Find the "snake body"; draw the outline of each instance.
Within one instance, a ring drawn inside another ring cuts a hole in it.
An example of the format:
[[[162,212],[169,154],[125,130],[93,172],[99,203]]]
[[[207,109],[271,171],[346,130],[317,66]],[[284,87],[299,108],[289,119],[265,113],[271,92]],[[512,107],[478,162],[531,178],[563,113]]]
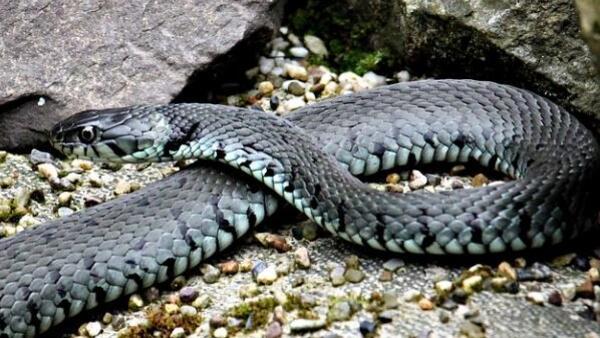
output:
[[[9,337],[31,337],[87,309],[178,275],[227,247],[275,210],[279,196],[330,232],[350,242],[384,251],[420,254],[479,254],[540,248],[572,239],[593,227],[597,211],[600,148],[590,132],[569,113],[541,96],[510,86],[470,80],[427,80],[381,87],[374,90],[332,99],[301,109],[284,119],[251,110],[208,104],[177,104],[161,106],[140,106],[79,113],[58,124],[52,131],[52,144],[68,155],[111,161],[130,162],[199,159],[199,163],[145,189],[0,241],[0,332]],[[514,178],[508,182],[475,189],[436,193],[416,192],[399,196],[373,190],[354,177],[370,175],[388,169],[438,162],[456,163],[474,161]]]

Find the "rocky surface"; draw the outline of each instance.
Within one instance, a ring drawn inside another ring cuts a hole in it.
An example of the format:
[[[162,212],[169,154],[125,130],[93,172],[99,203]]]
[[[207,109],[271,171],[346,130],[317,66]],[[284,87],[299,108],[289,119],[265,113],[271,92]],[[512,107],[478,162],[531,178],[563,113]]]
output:
[[[400,1],[388,0],[348,0],[325,5],[318,1],[307,0],[311,12],[293,16],[291,20],[309,31],[313,22],[301,18],[328,13],[315,23],[330,36],[329,47],[337,45],[339,41],[358,40],[364,45],[369,45],[376,55],[383,55],[379,65],[400,64],[416,75],[424,75],[442,78],[473,78],[490,80],[517,85],[549,97],[581,117],[587,118],[586,122],[600,132],[600,81],[594,70],[591,52],[581,37],[574,0],[543,1],[520,1],[404,0]],[[589,1],[579,1],[583,3],[594,3]],[[335,38],[336,33],[342,38]],[[584,18],[594,14],[588,13]]]
[[[51,332],[50,337],[286,337],[291,336],[332,337],[398,336],[417,337],[541,337],[571,336],[595,338],[600,331],[600,251],[586,245],[587,251],[575,254],[565,250],[540,257],[534,256],[462,260],[421,260],[409,257],[395,257],[363,249],[328,236],[309,221],[294,221],[289,208],[284,210],[230,250],[211,259],[158,289],[152,288],[102,310],[92,311],[87,324],[80,318]],[[177,170],[172,164],[99,166],[86,161],[60,161],[37,151],[26,157],[0,151],[0,235],[9,236],[45,221],[130,192]],[[329,97],[363,90],[387,83],[415,79],[407,71],[398,69],[388,76],[370,72],[361,75],[348,71],[337,72],[308,61],[318,53],[330,53],[318,37],[298,36],[283,26],[279,36],[272,41],[257,65],[245,73],[256,86],[248,91],[223,97],[223,103],[264,109],[268,113],[284,115],[291,110]],[[455,166],[448,172],[393,172],[371,187],[393,193],[409,193],[414,190],[434,191],[470,188],[502,183],[463,166]]]
[[[125,2],[112,0],[97,2],[28,1],[0,1],[0,29],[3,33],[0,45],[0,149],[27,148],[45,141],[44,131],[60,118],[84,109],[147,103],[168,103],[196,79],[191,75],[211,67],[212,72],[224,68],[240,69],[244,61],[253,62],[251,56],[270,39],[280,20],[283,0],[258,1],[246,0],[233,2],[225,0],[195,1],[163,1]]]
[[[590,49],[594,55],[594,59],[597,73],[600,75],[600,2],[592,0],[576,0],[575,2],[577,6],[581,28],[582,35],[588,44]]]

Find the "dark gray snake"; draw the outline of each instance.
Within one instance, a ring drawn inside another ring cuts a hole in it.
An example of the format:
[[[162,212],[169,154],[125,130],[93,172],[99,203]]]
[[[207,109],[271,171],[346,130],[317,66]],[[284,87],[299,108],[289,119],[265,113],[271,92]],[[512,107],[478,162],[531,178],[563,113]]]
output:
[[[196,164],[142,190],[0,241],[0,332],[9,337],[31,337],[83,311],[176,276],[227,247],[277,209],[277,194],[333,234],[363,246],[400,253],[433,254],[481,254],[539,248],[570,240],[593,227],[597,211],[599,148],[591,133],[571,115],[548,100],[527,91],[495,83],[466,80],[430,80],[388,86],[366,92],[335,98],[300,110],[283,119],[252,110],[206,104],[186,104],[132,107],[79,113],[58,124],[52,131],[52,144],[68,155],[113,161],[134,162],[199,158]],[[397,167],[440,162],[453,163],[474,161],[516,179],[506,183],[474,189],[437,193],[390,194],[373,190],[352,175],[368,175]]]

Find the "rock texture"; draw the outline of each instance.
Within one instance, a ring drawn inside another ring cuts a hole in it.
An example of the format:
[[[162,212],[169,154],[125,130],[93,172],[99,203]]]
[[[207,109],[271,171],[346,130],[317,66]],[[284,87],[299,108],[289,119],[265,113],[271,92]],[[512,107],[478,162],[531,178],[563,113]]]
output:
[[[321,13],[316,9],[321,5],[331,18],[320,18],[326,22],[331,33],[320,35],[326,37],[341,36],[340,40],[349,39],[362,41],[374,51],[379,51],[394,58],[396,65],[390,69],[407,68],[413,75],[443,78],[471,78],[497,81],[524,87],[549,97],[581,117],[591,126],[596,125],[596,130],[600,132],[600,79],[594,72],[591,52],[581,37],[576,8],[573,0],[538,0],[524,1],[502,0],[495,1],[481,0],[352,0],[324,3],[315,0],[305,0],[313,15]],[[577,0],[582,3],[595,3],[594,0]],[[302,20],[292,15],[292,23]],[[330,38],[328,47],[334,47]]]
[[[71,2],[44,0],[30,0],[20,1],[0,0],[0,30],[2,34],[0,41],[0,149],[26,148],[44,140],[43,132],[59,119],[67,115],[84,109],[128,105],[139,103],[167,103],[200,78],[193,75],[216,66],[221,69],[238,68],[247,59],[252,64],[252,54],[261,48],[279,25],[283,0],[242,0],[233,2],[226,0],[183,0],[126,2],[114,0]]]
[[[600,74],[600,1],[594,0],[576,0],[580,22],[582,34],[594,56],[594,60],[596,67],[597,74]]]

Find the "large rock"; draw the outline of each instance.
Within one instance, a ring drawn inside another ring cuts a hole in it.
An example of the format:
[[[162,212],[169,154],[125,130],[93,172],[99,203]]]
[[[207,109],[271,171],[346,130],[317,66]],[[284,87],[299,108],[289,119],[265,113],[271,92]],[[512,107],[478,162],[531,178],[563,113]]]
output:
[[[595,74],[590,51],[581,37],[574,0],[529,0],[525,1],[499,0],[347,0],[326,3],[316,0],[305,0],[306,8],[297,10],[300,15],[291,14],[291,23],[303,26],[310,32],[314,21],[305,20],[305,13],[312,15],[326,14],[315,22],[324,33],[319,32],[321,36],[328,37],[330,50],[341,42],[358,40],[386,57],[382,65],[394,64],[390,69],[405,67],[414,75],[443,78],[471,78],[497,81],[524,87],[549,97],[584,119],[589,126],[600,121],[600,81]],[[597,4],[598,0],[577,0],[588,5],[582,18],[594,18],[599,14],[590,13],[591,3]],[[596,40],[598,32],[592,31]],[[596,29],[592,22],[589,29]]]
[[[206,80],[197,76],[210,69],[224,70],[241,69],[244,64],[253,64],[252,56],[269,39],[279,23],[284,0],[210,0],[124,1],[112,0],[102,1],[0,0],[0,114],[0,149],[26,148],[44,140],[44,132],[57,120],[79,110],[144,103],[168,103],[183,92],[193,91],[195,82]]]

